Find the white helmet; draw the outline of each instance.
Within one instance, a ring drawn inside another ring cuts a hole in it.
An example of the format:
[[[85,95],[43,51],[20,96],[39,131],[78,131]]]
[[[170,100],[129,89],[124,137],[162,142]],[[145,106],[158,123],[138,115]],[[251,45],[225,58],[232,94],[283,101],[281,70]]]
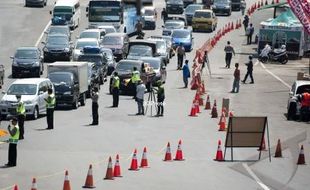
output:
[[[286,45],[282,45],[281,48],[282,49],[286,49]]]

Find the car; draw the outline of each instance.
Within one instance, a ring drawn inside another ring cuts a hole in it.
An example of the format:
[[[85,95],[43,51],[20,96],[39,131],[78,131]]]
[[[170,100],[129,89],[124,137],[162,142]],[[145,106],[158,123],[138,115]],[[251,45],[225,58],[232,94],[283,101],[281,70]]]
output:
[[[182,14],[184,9],[184,5],[183,0],[167,0],[166,3],[166,10],[168,14]]]
[[[99,25],[97,28],[100,30],[105,30],[106,35],[107,34],[112,33],[116,33],[117,32],[114,26],[110,25]]]
[[[124,58],[128,54],[129,38],[127,34],[125,33],[109,33],[104,36],[102,42],[102,46],[106,48],[110,48],[112,50],[113,54],[116,58],[116,61],[118,61]]]
[[[43,57],[41,51],[38,47],[20,47],[19,49],[18,47],[14,55],[14,56],[9,57],[13,60],[12,63],[12,78],[21,77],[27,76],[40,77],[41,74],[43,74],[44,67],[43,64]]]
[[[99,47],[99,43],[97,39],[91,38],[82,38],[77,40],[73,50],[72,57],[73,61],[79,60],[78,59],[81,54],[83,54],[83,48],[87,46]]]
[[[51,25],[47,31],[45,31],[45,34],[47,34],[47,36],[52,35],[56,35],[61,34],[59,35],[64,35],[68,36],[68,39],[71,40],[71,36],[72,32],[69,27],[68,25]]]
[[[95,63],[89,62],[88,65],[88,87],[87,96],[88,98],[91,97],[91,94],[95,87],[98,87],[96,88],[100,89],[100,72],[99,74],[98,68]]]
[[[217,15],[223,14],[225,15],[230,16],[232,11],[231,2],[230,0],[214,0],[212,7],[213,12]]]
[[[156,75],[155,76],[155,80],[154,80],[152,85],[155,86],[156,86],[158,81],[162,81],[160,82],[164,83],[166,82],[167,74],[166,67],[164,62],[163,59],[156,57],[143,57],[140,59],[151,66]]]
[[[186,28],[185,22],[181,20],[166,20],[163,26],[161,27],[163,28],[162,35],[165,36],[171,36],[173,30],[176,29],[182,29]]]
[[[154,30],[156,29],[156,25],[157,13],[155,7],[151,6],[147,6],[143,7],[143,8],[141,12],[142,12],[142,18],[144,22],[143,29],[149,29]]]
[[[175,29],[177,30],[173,30],[172,37],[173,42],[173,46],[175,49],[178,45],[182,45],[184,47],[185,51],[190,52],[192,50],[193,46],[193,40],[192,31],[188,29]]]
[[[5,118],[8,116],[15,116],[16,112],[17,102],[16,95],[21,95],[21,99],[24,103],[26,112],[25,111],[26,116],[32,117],[32,119],[36,119],[42,114],[46,114],[46,103],[44,99],[47,98],[47,90],[50,88],[54,90],[54,87],[50,80],[46,78],[29,78],[25,79],[18,79],[11,84],[8,89],[4,94],[0,102],[0,109],[2,117]]]
[[[148,40],[134,40],[129,43],[129,49],[127,57],[127,59],[137,60],[141,58],[142,57],[155,57],[160,55],[158,54],[157,53],[157,47],[156,42]]]
[[[34,6],[38,6],[43,7],[47,5],[47,0],[25,0],[25,7]]]
[[[201,10],[196,10],[193,17],[192,24],[192,28],[194,32],[199,30],[202,31],[208,31],[212,32],[216,30],[218,20],[216,16],[211,9],[203,9]]]
[[[62,35],[58,34],[56,35],[51,35],[47,36],[46,42],[42,42],[43,46],[44,45],[43,49],[44,55],[44,62],[57,61],[65,60],[66,61],[70,61],[72,53],[72,41],[71,43],[66,35]]]
[[[172,37],[170,36],[150,36],[151,39],[164,39],[166,41],[167,47],[169,54],[169,58],[170,58],[174,55],[174,51],[172,47]]]
[[[201,4],[191,4],[189,5],[185,8],[184,13],[186,20],[189,25],[191,25],[192,21],[192,19],[196,10],[200,10],[203,9],[204,6]]]
[[[184,8],[185,8],[192,4],[196,3],[196,0],[183,0]]]
[[[310,89],[310,80],[296,80],[293,84],[291,88],[289,93],[289,97],[287,105],[287,120],[295,120],[299,118],[300,114],[301,104],[299,96],[300,95],[306,91],[308,89]]]
[[[101,50],[105,56],[107,60],[108,69],[107,74],[109,77],[115,69],[116,65],[116,63],[112,50],[108,48],[101,48]]]
[[[101,44],[101,41],[105,34],[105,29],[104,31],[97,29],[89,29],[82,31],[78,37],[77,38],[77,39],[90,38],[97,39],[100,44]]]
[[[168,49],[166,41],[164,39],[160,39],[148,38],[148,40],[153,41],[157,42],[156,43],[157,52],[159,56],[163,58],[165,64],[166,66],[169,62],[169,49]]]

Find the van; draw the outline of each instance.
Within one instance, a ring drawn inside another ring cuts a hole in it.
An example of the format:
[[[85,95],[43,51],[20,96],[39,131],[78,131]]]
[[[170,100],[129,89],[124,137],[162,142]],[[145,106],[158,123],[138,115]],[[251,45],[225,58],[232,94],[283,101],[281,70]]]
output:
[[[48,97],[47,91],[50,87],[54,92],[54,87],[52,83],[49,79],[45,78],[28,78],[26,79],[19,79],[13,82],[8,89],[7,92],[3,92],[4,96],[2,98],[0,102],[0,109],[1,115],[4,119],[7,116],[15,116],[16,114],[17,102],[16,95],[21,95],[21,100],[24,102],[26,111],[26,116],[30,116],[32,119],[36,119],[42,114],[46,114],[46,103],[44,99]]]
[[[212,32],[216,29],[218,20],[216,16],[212,10],[208,9],[203,9],[201,10],[196,10],[192,19],[192,28],[194,32],[200,30],[208,31]]]
[[[80,8],[80,4],[79,0],[58,0],[55,5],[53,11],[52,11],[49,13],[53,15],[53,17],[52,21],[57,21],[57,17],[58,19],[60,18],[64,20],[65,20],[65,24],[68,24],[72,30],[76,28],[79,25],[80,21],[81,12]],[[57,22],[53,22],[51,23],[57,25]]]

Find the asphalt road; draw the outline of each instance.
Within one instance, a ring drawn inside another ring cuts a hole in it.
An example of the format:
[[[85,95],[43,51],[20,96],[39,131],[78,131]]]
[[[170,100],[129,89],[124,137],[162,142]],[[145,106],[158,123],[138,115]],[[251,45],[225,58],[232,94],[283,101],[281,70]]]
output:
[[[51,131],[46,131],[46,121],[45,116],[35,121],[25,121],[25,139],[18,144],[18,166],[14,168],[0,168],[0,189],[11,189],[12,184],[18,184],[21,189],[30,188],[32,177],[37,177],[38,189],[55,189],[62,188],[65,168],[69,170],[72,189],[80,189],[84,184],[89,163],[93,163],[95,184],[98,189],[165,189],[169,190],[182,189],[187,190],[191,188],[204,189],[302,189],[310,185],[308,180],[309,166],[296,166],[296,162],[300,143],[305,144],[306,162],[310,161],[307,155],[310,149],[307,136],[309,132],[308,128],[309,124],[291,121],[287,122],[285,117],[288,94],[288,86],[295,80],[296,72],[302,70],[306,67],[303,61],[292,61],[285,65],[267,64],[263,67],[259,62],[254,67],[255,84],[249,84],[241,85],[239,94],[231,94],[232,79],[233,69],[225,69],[223,48],[227,40],[231,41],[237,53],[232,61],[241,63],[241,75],[245,75],[246,67],[242,64],[247,61],[248,55],[253,54],[255,45],[245,46],[245,37],[242,30],[237,30],[226,35],[209,55],[212,71],[211,77],[204,72],[203,78],[212,101],[216,99],[220,108],[222,98],[229,98],[231,107],[236,116],[268,116],[271,145],[273,149],[279,137],[283,143],[283,159],[273,159],[270,164],[267,158],[267,152],[263,152],[263,158],[258,162],[243,163],[219,162],[213,161],[216,152],[218,139],[225,140],[226,133],[217,131],[218,119],[211,119],[209,111],[202,110],[201,114],[197,118],[188,117],[195,92],[188,89],[183,89],[182,73],[176,70],[176,57],[172,58],[167,68],[168,76],[165,86],[166,92],[165,117],[157,118],[146,116],[135,116],[137,109],[136,103],[129,96],[121,96],[119,108],[115,109],[109,107],[112,103],[112,97],[108,94],[108,87],[107,82],[100,91],[99,110],[99,126],[88,126],[91,121],[91,100],[87,101],[86,106],[80,107],[76,110],[59,110],[55,112],[55,129]],[[0,60],[6,68],[5,90],[12,81],[10,75],[11,56],[17,47],[27,45],[35,45],[50,19],[49,11],[52,7],[52,0],[46,8],[24,8],[22,0],[2,0],[0,4],[0,17],[3,18],[0,23]],[[109,156],[115,159],[115,154],[120,154],[120,161],[123,177],[112,181],[103,181]],[[128,171],[133,150],[138,148],[138,159],[140,160],[144,146],[148,147],[148,156],[150,167],[136,172]],[[185,161],[167,163],[162,161],[167,141],[171,143],[173,153],[176,151],[178,139],[182,139]],[[206,33],[194,33],[194,50],[187,55],[187,59],[192,60],[196,49],[200,47],[212,34]],[[256,149],[235,150],[235,158],[245,160],[258,157]],[[254,14],[251,20],[256,25],[261,21],[272,16],[272,12],[268,10]],[[234,12],[231,17],[219,17],[219,29],[228,22],[240,17],[240,13]],[[74,37],[87,26],[85,15],[85,6],[87,1],[82,0],[83,19],[80,27],[75,30]],[[0,163],[6,164],[7,160],[7,144],[0,144]],[[147,36],[161,33],[162,22],[158,19],[156,31],[147,31]],[[164,5],[163,1],[156,1],[156,6],[159,10]],[[6,128],[8,122],[2,121],[1,128]],[[277,80],[274,76],[280,77],[282,81]],[[144,98],[149,98],[147,93]]]

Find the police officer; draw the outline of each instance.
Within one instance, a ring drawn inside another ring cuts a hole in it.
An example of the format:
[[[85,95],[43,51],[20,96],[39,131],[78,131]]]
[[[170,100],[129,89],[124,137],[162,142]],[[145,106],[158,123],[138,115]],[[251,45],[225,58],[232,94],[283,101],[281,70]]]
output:
[[[98,110],[99,106],[98,103],[99,95],[98,88],[96,87],[94,87],[94,91],[91,93],[92,105],[92,116],[93,120],[91,124],[92,125],[98,125]]]
[[[133,66],[133,70],[131,78],[131,82],[134,87],[133,86],[134,90],[134,95],[133,99],[135,99],[136,95],[136,89],[138,81],[141,80],[140,77],[140,73],[135,66],[134,68]]]
[[[18,122],[18,124],[20,131],[19,140],[24,139],[24,129],[25,113],[25,107],[24,103],[21,99],[21,95],[16,95],[17,103],[18,103],[17,106],[16,110]]]
[[[4,165],[8,167],[12,167],[16,166],[17,156],[17,145],[19,138],[20,134],[20,130],[18,124],[17,125],[18,119],[15,117],[13,117],[11,121],[11,125],[8,125],[8,128],[7,128],[10,135],[10,137],[8,141],[9,142],[8,155],[8,163]]]
[[[47,128],[45,129],[51,130],[49,129],[53,129],[54,119],[54,111],[56,103],[55,95],[53,93],[53,89],[49,88],[48,91],[48,96],[45,100],[46,104],[46,112],[47,124]]]
[[[117,72],[114,72],[114,75],[112,81],[112,89],[113,99],[113,103],[112,107],[118,107],[119,101],[119,96],[120,80]]]
[[[157,117],[162,116],[163,116],[164,111],[164,107],[163,103],[164,105],[165,96],[165,92],[164,87],[161,81],[158,81],[157,83],[158,87],[157,92],[157,115],[156,115]]]
[[[250,76],[251,80],[250,84],[254,84],[253,71],[253,60],[252,62],[253,57],[251,56],[249,56],[249,61],[250,62],[246,63],[247,68],[247,72],[244,78],[244,80],[242,80],[242,83],[245,83],[247,79],[248,76]]]

